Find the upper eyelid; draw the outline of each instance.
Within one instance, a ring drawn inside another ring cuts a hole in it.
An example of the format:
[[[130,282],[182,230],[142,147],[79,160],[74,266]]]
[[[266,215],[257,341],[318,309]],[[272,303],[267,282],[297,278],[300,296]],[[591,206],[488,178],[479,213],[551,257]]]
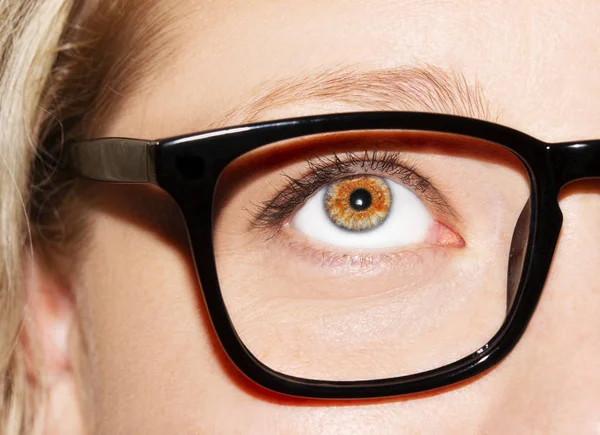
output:
[[[281,173],[288,180],[288,186],[278,192],[274,198],[262,202],[259,211],[253,214],[253,227],[267,226],[279,223],[290,214],[309,197],[323,187],[323,184],[335,181],[344,175],[357,173],[351,171],[352,166],[360,165],[363,169],[367,164],[371,169],[390,174],[395,170],[401,170],[404,178],[403,183],[416,194],[435,207],[439,213],[459,223],[461,219],[455,208],[451,206],[445,195],[438,190],[429,179],[418,172],[415,166],[399,157],[398,153],[375,150],[370,157],[368,151],[357,153],[347,152],[342,159],[339,154],[323,157],[318,155],[306,162],[311,172],[306,172],[297,178]],[[416,183],[407,179],[411,177],[418,177],[418,181],[424,186],[419,190]],[[273,204],[278,201],[286,201],[282,205],[289,206],[286,210]],[[330,171],[338,171],[334,176]],[[396,173],[391,175],[401,175],[397,171]],[[317,179],[309,181],[310,177]]]

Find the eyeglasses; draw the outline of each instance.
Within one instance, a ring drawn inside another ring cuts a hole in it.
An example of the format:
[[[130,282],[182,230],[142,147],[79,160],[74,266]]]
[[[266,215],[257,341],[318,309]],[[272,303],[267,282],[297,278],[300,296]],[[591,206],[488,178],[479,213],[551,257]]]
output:
[[[313,398],[369,398],[407,394],[438,388],[470,378],[494,366],[516,345],[534,311],[548,272],[563,219],[556,199],[562,187],[575,180],[600,176],[600,140],[548,144],[512,129],[484,121],[448,115],[402,112],[363,112],[295,118],[215,130],[160,140],[105,138],[67,144],[64,155],[65,168],[80,178],[117,183],[152,183],[166,191],[178,205],[184,217],[203,296],[215,330],[226,353],[243,374],[263,387],[285,394]]]

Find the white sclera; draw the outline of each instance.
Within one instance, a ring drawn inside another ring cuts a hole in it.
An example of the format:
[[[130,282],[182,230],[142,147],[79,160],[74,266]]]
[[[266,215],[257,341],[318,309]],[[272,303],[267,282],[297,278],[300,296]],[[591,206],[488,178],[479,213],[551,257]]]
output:
[[[388,216],[382,224],[369,230],[363,231],[351,231],[339,227],[332,222],[327,213],[324,200],[327,188],[323,188],[311,197],[296,214],[291,223],[294,228],[311,238],[337,247],[363,249],[376,249],[396,247],[400,247],[425,241],[433,220],[424,204],[413,192],[399,184],[388,179],[386,180],[391,192],[391,205]]]

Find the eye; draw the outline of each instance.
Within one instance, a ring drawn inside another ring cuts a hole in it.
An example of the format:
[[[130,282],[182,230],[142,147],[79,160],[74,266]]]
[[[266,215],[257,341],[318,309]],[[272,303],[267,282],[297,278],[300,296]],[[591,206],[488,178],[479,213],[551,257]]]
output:
[[[365,175],[341,179],[328,185],[316,192],[297,212],[291,222],[291,226],[308,237],[333,246],[360,249],[373,249],[399,247],[426,242],[435,226],[435,222],[423,202],[409,189],[394,181],[375,176]]]

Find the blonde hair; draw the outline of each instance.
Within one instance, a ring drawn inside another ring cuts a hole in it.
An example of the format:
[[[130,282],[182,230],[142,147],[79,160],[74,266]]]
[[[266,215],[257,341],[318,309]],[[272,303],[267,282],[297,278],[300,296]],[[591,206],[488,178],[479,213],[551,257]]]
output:
[[[86,220],[78,210],[77,184],[55,171],[56,161],[65,140],[94,133],[98,119],[106,118],[117,95],[123,97],[141,77],[139,65],[149,66],[162,58],[156,53],[165,53],[163,40],[167,33],[166,9],[159,2],[147,4],[144,0],[0,0],[0,237],[2,241],[0,249],[0,435],[30,434],[34,431],[36,416],[43,407],[43,385],[32,370],[30,361],[35,355],[35,343],[29,343],[25,349],[23,337],[27,326],[25,293],[23,289],[23,271],[25,255],[36,247],[36,252],[43,254],[81,249]]]
[[[40,396],[27,377],[23,344],[20,338],[24,323],[25,311],[25,297],[23,289],[23,255],[31,245],[31,232],[28,225],[30,178],[31,167],[38,147],[44,125],[50,115],[46,106],[48,80],[59,49],[59,41],[74,4],[74,0],[0,0],[0,237],[1,241],[0,252],[0,434],[31,434]]]

